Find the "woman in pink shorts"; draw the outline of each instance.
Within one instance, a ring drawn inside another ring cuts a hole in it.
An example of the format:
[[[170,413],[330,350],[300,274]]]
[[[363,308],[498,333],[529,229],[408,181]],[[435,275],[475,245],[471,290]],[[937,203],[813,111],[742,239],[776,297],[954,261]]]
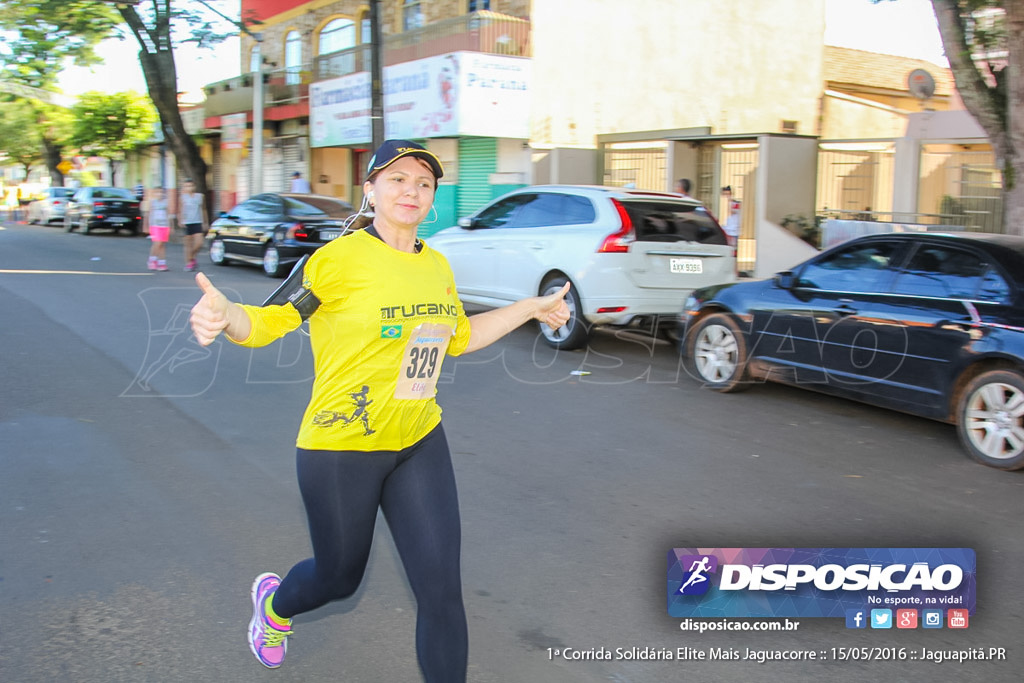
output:
[[[146,216],[147,229],[152,243],[148,263],[149,270],[167,271],[166,254],[166,248],[170,233],[170,217],[168,213],[168,204],[161,187],[152,189]]]

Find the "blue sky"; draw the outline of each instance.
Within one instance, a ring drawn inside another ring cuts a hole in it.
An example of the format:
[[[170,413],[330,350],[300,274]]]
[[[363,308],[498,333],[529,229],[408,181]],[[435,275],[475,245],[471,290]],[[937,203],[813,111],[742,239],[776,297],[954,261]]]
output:
[[[930,0],[883,0],[875,4],[871,0],[826,0],[825,44],[923,59],[946,66],[933,9]],[[122,41],[110,41],[100,46],[99,52],[105,61],[104,65],[88,69],[73,68],[66,70],[60,85],[66,94],[76,96],[88,90],[117,91],[131,89],[145,93],[146,87],[137,59],[138,46],[133,37]],[[198,50],[188,44],[178,48],[176,59],[179,78],[179,89],[188,93],[196,101],[201,100],[201,88],[208,83],[230,78],[240,73],[238,40],[230,39],[215,50]],[[228,16],[238,16],[239,0],[224,0],[216,5]]]

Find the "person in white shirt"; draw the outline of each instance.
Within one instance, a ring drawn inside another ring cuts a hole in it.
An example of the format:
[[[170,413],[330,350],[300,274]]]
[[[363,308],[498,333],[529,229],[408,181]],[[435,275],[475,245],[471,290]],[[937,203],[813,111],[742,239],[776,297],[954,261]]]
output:
[[[301,176],[301,173],[296,171],[292,174],[291,189],[291,193],[301,193],[308,194],[312,192],[312,191],[309,181],[305,179]]]

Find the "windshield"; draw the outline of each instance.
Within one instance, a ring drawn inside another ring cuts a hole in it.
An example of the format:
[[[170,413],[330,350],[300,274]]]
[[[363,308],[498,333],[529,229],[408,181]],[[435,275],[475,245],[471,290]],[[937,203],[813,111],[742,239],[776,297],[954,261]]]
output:
[[[704,244],[727,245],[727,236],[715,220],[703,206],[672,201],[656,200],[620,199],[620,202],[626,210],[636,230],[637,240],[644,241],[664,242],[687,241]]]
[[[328,198],[310,197],[305,197],[301,200],[290,197],[283,197],[287,214],[293,216],[308,216],[322,217],[327,216],[346,217],[354,213],[354,209],[348,204],[339,200],[333,200]]]
[[[97,188],[99,189],[94,189],[92,195],[93,199],[118,199],[135,200],[134,195],[129,191],[117,188]]]

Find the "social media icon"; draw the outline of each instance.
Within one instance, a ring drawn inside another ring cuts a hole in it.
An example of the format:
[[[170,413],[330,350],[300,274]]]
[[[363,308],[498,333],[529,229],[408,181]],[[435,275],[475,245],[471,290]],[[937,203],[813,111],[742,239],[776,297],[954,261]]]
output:
[[[867,628],[867,614],[865,610],[861,609],[846,609],[846,627],[859,629],[862,628]]]
[[[896,613],[896,626],[900,629],[916,629],[918,625],[918,611],[915,609],[899,609]]]
[[[943,612],[939,609],[927,609],[922,611],[922,624],[923,628],[943,628]]]
[[[952,629],[963,629],[968,627],[968,610],[964,609],[950,609],[948,612],[948,627]]]
[[[871,609],[871,627],[877,629],[892,629],[892,610],[888,609]]]

